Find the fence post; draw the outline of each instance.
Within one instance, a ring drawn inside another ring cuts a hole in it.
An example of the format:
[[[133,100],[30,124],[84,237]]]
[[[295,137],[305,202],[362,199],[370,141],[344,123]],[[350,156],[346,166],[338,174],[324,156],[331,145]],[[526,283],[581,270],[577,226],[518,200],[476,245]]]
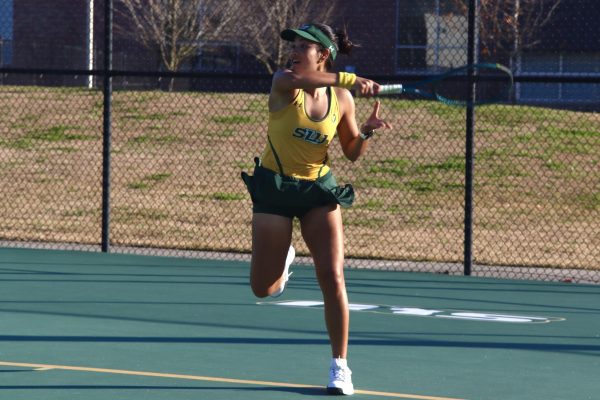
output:
[[[94,0],[88,0],[87,21],[87,64],[90,71],[94,69],[94,26],[95,28],[94,19]],[[88,77],[88,89],[93,89],[94,85],[94,75],[90,74]]]
[[[113,22],[113,0],[105,0],[104,47],[103,96],[103,166],[102,199],[102,233],[101,246],[102,252],[108,252],[110,247],[110,181],[111,120],[112,92],[112,44],[113,38],[112,34]]]
[[[474,164],[474,143],[475,121],[475,109],[472,102],[475,98],[475,90],[474,69],[468,69],[468,102],[466,110],[466,123],[465,170],[465,200],[464,231],[464,275],[471,275],[472,265],[473,229],[473,186]],[[477,0],[469,0],[468,21],[468,38],[467,61],[470,66],[475,63],[477,48],[476,31],[477,33]]]

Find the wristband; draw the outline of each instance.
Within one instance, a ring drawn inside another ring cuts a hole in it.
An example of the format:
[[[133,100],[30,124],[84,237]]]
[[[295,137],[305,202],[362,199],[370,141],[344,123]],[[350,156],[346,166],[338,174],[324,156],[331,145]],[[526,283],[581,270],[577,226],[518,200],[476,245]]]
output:
[[[357,76],[353,73],[343,72],[338,72],[338,82],[337,86],[342,88],[351,89],[354,84],[356,81]]]
[[[374,135],[375,131],[376,130],[369,130],[371,131],[364,132],[360,131],[359,136],[362,140],[367,140],[371,138]]]

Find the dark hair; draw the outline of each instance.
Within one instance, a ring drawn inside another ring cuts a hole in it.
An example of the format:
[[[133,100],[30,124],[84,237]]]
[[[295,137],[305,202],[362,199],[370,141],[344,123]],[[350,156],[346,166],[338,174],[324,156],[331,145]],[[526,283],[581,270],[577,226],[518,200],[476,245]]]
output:
[[[325,34],[336,44],[339,54],[344,54],[349,55],[354,47],[360,47],[360,45],[353,43],[349,38],[345,27],[342,29],[335,30],[331,27],[325,24],[321,23],[314,23],[312,24]],[[330,57],[326,62],[326,66],[329,70],[333,68],[333,61]]]

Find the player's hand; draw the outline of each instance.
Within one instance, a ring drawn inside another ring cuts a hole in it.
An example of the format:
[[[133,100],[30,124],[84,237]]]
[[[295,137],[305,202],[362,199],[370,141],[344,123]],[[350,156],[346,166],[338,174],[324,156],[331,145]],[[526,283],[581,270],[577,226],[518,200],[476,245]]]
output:
[[[352,88],[358,96],[363,97],[371,97],[377,94],[379,90],[380,85],[374,81],[369,79],[357,76],[356,80]]]
[[[376,101],[374,105],[373,110],[371,114],[367,120],[361,127],[362,132],[372,131],[380,129],[392,128],[392,125],[379,117],[380,105],[380,101]]]

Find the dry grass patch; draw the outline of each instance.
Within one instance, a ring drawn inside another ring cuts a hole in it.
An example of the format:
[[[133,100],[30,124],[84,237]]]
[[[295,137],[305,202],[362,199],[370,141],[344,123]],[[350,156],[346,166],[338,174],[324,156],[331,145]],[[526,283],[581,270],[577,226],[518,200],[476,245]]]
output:
[[[239,173],[252,168],[252,159],[261,152],[265,143],[267,113],[265,94],[176,93],[121,91],[114,93],[111,169],[111,240],[122,245],[249,252],[251,205]],[[600,115],[521,106],[487,106],[477,109],[474,246],[476,263],[551,266],[600,269]],[[464,182],[464,111],[435,103],[385,99],[381,112],[396,128],[377,133],[366,156],[355,164],[344,159],[337,143],[333,143],[330,159],[339,182],[353,182],[357,191],[356,206],[344,211],[348,256],[458,262],[462,261]],[[100,239],[102,152],[102,96],[98,91],[57,88],[26,88],[0,87],[0,110],[7,110],[0,119],[0,181],[4,192],[0,203],[3,219],[0,236],[8,240],[33,240],[97,243]],[[372,108],[371,101],[358,99],[358,120],[364,120]],[[307,251],[297,239],[301,253]]]

